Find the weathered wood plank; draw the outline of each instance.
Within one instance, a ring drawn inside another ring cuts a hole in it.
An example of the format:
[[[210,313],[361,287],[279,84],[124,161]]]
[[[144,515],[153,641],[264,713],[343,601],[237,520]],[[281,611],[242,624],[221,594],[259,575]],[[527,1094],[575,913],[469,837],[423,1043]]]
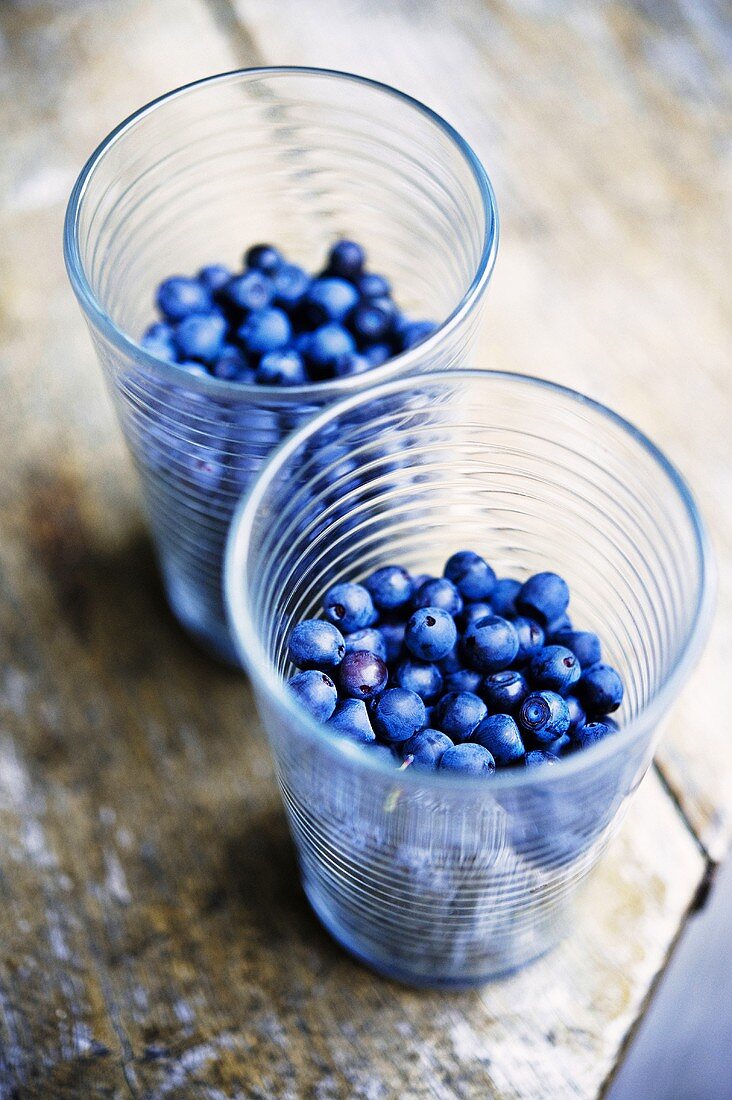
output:
[[[622,834],[584,897],[573,935],[558,952],[522,975],[466,996],[416,994],[376,978],[347,959],[319,928],[301,897],[266,749],[246,684],[203,658],[180,633],[164,607],[137,504],[137,493],[81,320],[66,284],[58,248],[66,192],[82,158],[118,117],[167,86],[264,56],[265,35],[258,23],[237,40],[224,37],[225,11],[189,1],[106,3],[84,5],[27,3],[3,8],[2,121],[3,146],[0,257],[4,280],[0,335],[4,387],[0,426],[13,445],[2,448],[0,490],[0,958],[0,1096],[408,1097],[590,1097],[596,1093],[679,926],[704,867],[694,843],[653,776],[644,784]],[[516,215],[514,232],[524,236],[523,263],[538,283],[546,240],[534,259],[532,228]],[[492,307],[501,349],[508,356],[510,326]],[[516,270],[503,291],[516,309]],[[411,52],[426,29],[401,42]],[[279,59],[296,61],[284,42]]]
[[[721,575],[719,613],[703,660],[673,713],[658,761],[696,831],[715,859],[725,852],[732,826],[732,769],[723,701],[723,657],[732,643],[732,512],[719,504],[732,498],[729,368],[731,300],[728,278],[729,222],[723,155],[730,107],[729,52],[732,30],[723,5],[612,2],[593,6],[577,0],[561,4],[471,0],[452,5],[372,0],[368,5],[335,0],[265,4],[252,0],[232,0],[261,56],[267,60],[348,69],[397,85],[439,110],[467,136],[493,176],[501,214],[502,240],[475,362],[551,378],[598,397],[635,422],[666,450],[690,480],[712,531]]]
[[[28,829],[27,801],[40,805],[32,841],[39,858],[63,876],[64,890],[52,892],[48,872],[22,889],[24,903],[32,912],[44,897],[48,930],[19,929],[3,914],[3,990],[19,1017],[30,1048],[9,1048],[29,1081],[58,1095],[86,1095],[122,1064],[132,1095],[196,1095],[195,1088],[217,1088],[222,1096],[588,1097],[595,1095],[678,927],[703,864],[697,850],[654,777],[645,783],[618,842],[582,901],[573,934],[557,953],[512,979],[463,996],[412,993],[377,978],[349,961],[319,929],[301,897],[261,734],[245,720],[247,696],[235,676],[207,668],[163,614],[155,589],[130,575],[114,592],[127,613],[109,618],[107,580],[84,582],[91,630],[108,633],[104,676],[89,677],[89,649],[74,636],[65,639],[64,656],[72,683],[25,682],[23,721],[50,698],[66,719],[51,759],[43,731],[22,749],[9,747],[2,759],[4,785],[23,794],[4,808],[17,829]],[[113,667],[136,662],[141,631],[164,657],[120,684]],[[35,965],[40,991],[33,997],[11,963],[23,952]],[[648,836],[657,828],[667,837],[661,853],[648,858]],[[85,1039],[65,1039],[69,1017]],[[3,861],[9,878],[16,867],[10,852]],[[104,988],[95,1000],[88,991],[97,980]],[[43,654],[43,640],[31,635],[34,651]],[[41,952],[47,938],[56,955]]]

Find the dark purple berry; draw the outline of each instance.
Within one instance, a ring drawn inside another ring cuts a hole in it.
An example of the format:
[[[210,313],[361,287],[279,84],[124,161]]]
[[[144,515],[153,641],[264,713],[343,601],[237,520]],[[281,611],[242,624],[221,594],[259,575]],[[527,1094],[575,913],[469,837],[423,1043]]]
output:
[[[341,662],[338,671],[338,679],[341,690],[344,694],[356,699],[367,700],[379,695],[386,686],[388,678],[388,670],[385,663],[381,659],[371,652],[361,650],[347,653]]]

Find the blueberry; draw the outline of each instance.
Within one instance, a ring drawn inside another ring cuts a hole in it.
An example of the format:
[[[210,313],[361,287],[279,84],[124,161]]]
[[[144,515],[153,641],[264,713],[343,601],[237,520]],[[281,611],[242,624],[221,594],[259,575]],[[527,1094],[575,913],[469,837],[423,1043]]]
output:
[[[541,649],[545,641],[544,631],[535,621],[523,616],[518,616],[511,619],[519,641],[519,648],[515,660],[516,665],[520,667],[528,663]]]
[[[361,650],[347,653],[340,664],[338,674],[340,688],[344,694],[357,699],[367,700],[379,695],[385,689],[388,679],[388,670],[384,661],[371,652]]]
[[[435,323],[427,321],[417,321],[415,322],[409,322],[402,326],[399,333],[399,341],[401,350],[407,350],[427,339],[438,328]]]
[[[602,721],[592,721],[582,726],[573,732],[571,736],[571,748],[580,750],[590,747],[614,732],[608,724]]]
[[[397,622],[384,622],[380,624],[379,630],[386,646],[386,661],[390,664],[398,659],[404,651],[404,637],[406,624]]]
[[[341,278],[326,277],[314,280],[302,300],[302,315],[307,325],[314,328],[332,322],[342,322],[358,301],[358,293],[350,283]]]
[[[365,355],[354,353],[336,359],[333,369],[335,377],[346,377],[366,373],[372,369],[372,367]]]
[[[356,279],[356,286],[362,298],[367,299],[374,298],[389,297],[391,293],[391,287],[389,282],[384,276],[374,273],[363,273]]]
[[[318,670],[307,670],[298,673],[288,681],[289,688],[296,696],[300,704],[317,720],[325,723],[331,716],[336,707],[337,697],[337,691],[333,680],[325,673]]]
[[[558,636],[573,629],[571,619],[566,612],[545,626],[545,638],[547,643],[554,644]]]
[[[570,694],[565,697],[569,712],[570,720],[569,733],[573,732],[586,723],[586,715],[584,710],[576,696]]]
[[[483,721],[487,714],[486,705],[480,697],[470,692],[453,692],[444,695],[435,708],[435,720],[438,727],[442,730],[455,742],[463,742],[469,739],[478,725]]]
[[[249,248],[245,254],[244,259],[245,264],[248,268],[259,271],[267,275],[272,275],[279,269],[283,262],[283,258],[279,250],[268,244],[258,244]]]
[[[525,761],[525,766],[531,768],[546,765],[553,765],[559,762],[558,757],[549,751],[539,750],[532,750],[526,754]]]
[[[307,376],[301,356],[295,350],[283,349],[268,352],[262,356],[256,372],[256,381],[260,384],[279,386],[301,385],[307,381]]]
[[[227,327],[226,321],[222,314],[217,312],[190,314],[178,324],[175,333],[175,343],[180,356],[184,361],[195,360],[210,364],[216,360],[222,350]]]
[[[330,623],[322,620],[302,620],[290,634],[288,642],[288,654],[292,662],[300,669],[333,669],[340,664],[346,652],[346,645],[343,637],[338,629]]]
[[[157,307],[165,318],[170,321],[179,321],[190,314],[210,311],[212,302],[211,296],[207,289],[195,279],[179,276],[174,276],[165,280],[159,285],[156,296]]]
[[[512,624],[501,617],[493,615],[479,620],[466,631],[463,640],[463,651],[469,665],[479,671],[488,672],[498,671],[509,666],[515,658],[518,651],[518,637]]]
[[[445,566],[444,574],[456,587],[465,600],[482,601],[487,599],[491,594],[496,582],[495,572],[482,557],[472,551],[464,550],[451,555]]]
[[[282,309],[289,310],[297,306],[307,292],[311,282],[310,277],[301,267],[291,264],[282,264],[272,277],[272,282],[275,304]]]
[[[364,348],[363,353],[364,358],[372,368],[375,366],[380,366],[392,357],[392,352],[390,346],[386,344],[371,344],[370,348]]]
[[[417,587],[415,580],[415,593],[413,601],[413,608],[434,607],[439,607],[452,616],[458,615],[463,610],[463,600],[454,584],[446,578],[429,578]]]
[[[542,743],[549,743],[568,731],[570,722],[569,710],[565,701],[560,695],[552,691],[533,692],[524,699],[519,712],[519,722],[521,729]]]
[[[491,604],[495,614],[508,618],[512,618],[518,614],[515,600],[521,588],[521,582],[510,578],[502,578],[497,580],[491,594]]]
[[[501,713],[511,713],[516,711],[528,693],[528,686],[524,677],[519,671],[511,670],[504,670],[489,674],[482,682],[482,694],[491,711]]]
[[[382,612],[396,611],[408,605],[412,597],[414,588],[411,576],[403,567],[395,565],[388,565],[378,569],[369,576],[363,583],[371,595],[375,607]]]
[[[461,692],[466,691],[474,694],[478,694],[482,683],[483,678],[481,673],[471,669],[459,668],[454,671],[443,676],[443,684],[445,692]]]
[[[616,710],[621,704],[624,692],[622,680],[616,670],[607,664],[596,664],[582,673],[576,689],[576,695],[588,715],[592,717],[604,715]]]
[[[324,324],[310,335],[304,353],[314,379],[323,380],[332,377],[340,360],[350,356],[355,353],[355,345],[352,337],[341,325],[334,323]]]
[[[349,633],[373,625],[377,617],[370,594],[362,585],[345,582],[331,587],[326,594],[323,604],[324,613],[326,618],[344,632]]]
[[[416,734],[403,745],[402,751],[405,759],[411,757],[414,765],[423,767],[436,768],[443,753],[453,745],[451,739],[439,730],[428,728]]]
[[[391,350],[387,344],[380,343],[373,344],[363,350],[363,356],[372,368],[380,366],[391,358]]]
[[[291,326],[286,313],[274,307],[266,307],[252,311],[238,330],[237,334],[238,338],[247,349],[255,353],[262,354],[282,348],[289,342],[291,335]]]
[[[340,239],[331,249],[328,256],[328,270],[335,275],[347,280],[356,280],[361,274],[365,260],[365,254],[363,248],[355,242],[345,239]]]
[[[523,759],[525,751],[518,727],[513,718],[504,713],[497,713],[484,718],[474,732],[473,737],[475,742],[488,750],[492,754],[498,766],[505,766],[513,764]]]
[[[443,689],[443,677],[437,665],[425,661],[406,658],[397,665],[393,673],[393,682],[396,686],[416,693],[427,703],[435,699]]]
[[[438,766],[440,770],[452,771],[475,776],[489,776],[495,772],[495,760],[490,752],[482,746],[475,744],[467,743],[454,746],[445,750],[440,759]]]
[[[426,711],[424,702],[416,693],[399,688],[389,688],[377,699],[372,712],[373,721],[379,735],[386,740],[394,743],[407,741],[426,726]]]
[[[405,644],[414,657],[427,661],[438,661],[449,653],[457,638],[457,630],[452,616],[441,608],[434,606],[418,608],[410,617],[407,623],[405,633]]]
[[[345,646],[346,652],[353,652],[364,651],[372,653],[377,656],[383,661],[387,662],[387,646],[381,630],[370,627],[366,627],[345,635]]]
[[[566,694],[579,679],[581,670],[578,660],[570,650],[560,645],[548,645],[540,649],[531,660],[529,667],[529,676],[534,688],[551,690],[560,694]]]
[[[602,657],[600,640],[595,633],[585,631],[562,630],[553,635],[552,642],[564,646],[573,652],[582,668],[584,670],[601,661]]]
[[[553,572],[542,572],[532,576],[523,584],[515,602],[518,609],[521,613],[545,626],[554,622],[565,613],[569,600],[569,589],[563,578]]]
[[[160,359],[172,362],[177,360],[177,353],[174,341],[174,331],[171,326],[163,322],[156,322],[149,326],[143,335],[140,342],[146,351]]]
[[[390,332],[393,321],[393,309],[388,308],[378,300],[359,302],[349,313],[347,319],[348,327],[361,345],[366,345],[382,341]]]
[[[546,751],[557,757],[564,755],[571,750],[572,741],[569,733],[564,733],[554,740],[545,745],[544,751]]]
[[[239,315],[263,309],[271,303],[274,289],[271,280],[259,271],[250,271],[242,275],[232,278],[219,292],[219,299],[224,307],[232,307]]]
[[[199,271],[197,276],[198,280],[209,293],[213,295],[220,290],[228,283],[231,278],[231,271],[225,266],[220,264],[206,265]]]
[[[214,376],[227,381],[253,382],[255,378],[255,371],[250,367],[246,356],[242,350],[233,344],[224,344],[218,357],[211,368],[211,372]]]
[[[491,605],[482,601],[468,603],[458,618],[459,625],[463,633],[473,627],[479,620],[487,618],[493,615],[493,610]]]
[[[371,725],[366,706],[360,699],[352,698],[346,698],[338,703],[334,712],[326,724],[331,728],[355,741],[363,743],[370,743],[375,741],[376,737]]]

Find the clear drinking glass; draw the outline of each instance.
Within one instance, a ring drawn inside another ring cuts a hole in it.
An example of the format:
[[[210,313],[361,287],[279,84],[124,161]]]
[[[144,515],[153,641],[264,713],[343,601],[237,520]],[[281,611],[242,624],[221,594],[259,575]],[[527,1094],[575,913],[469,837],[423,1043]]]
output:
[[[233,507],[263,458],[283,436],[329,402],[386,379],[420,370],[451,367],[472,343],[499,236],[494,199],[486,173],[468,145],[444,120],[416,101],[388,87],[357,77],[327,71],[285,68],[238,71],[193,84],[158,99],[121,124],[91,156],[71,195],[65,229],[65,253],[70,279],[84,311],[127,440],[141,475],[146,504],[169,600],[179,619],[201,642],[224,658],[235,659],[223,607],[221,559]],[[256,241],[272,241],[310,271],[322,265],[328,246],[341,235],[364,243],[371,268],[391,278],[397,300],[408,315],[442,322],[427,341],[367,374],[288,389],[225,382],[212,377],[196,378],[147,354],[135,341],[152,319],[154,291],[160,280],[174,273],[192,274],[211,261],[240,266],[243,250]]]
[[[459,370],[418,379],[400,379],[332,407],[289,439],[268,462],[235,517],[228,549],[226,584],[232,627],[270,739],[307,895],[324,925],[349,951],[382,973],[415,984],[459,987],[515,969],[546,951],[571,925],[567,910],[578,885],[598,860],[650,762],[664,713],[698,654],[708,628],[711,602],[707,543],[693,499],[676,470],[642,434],[608,409],[563,387],[519,375]],[[622,673],[626,688],[619,730],[594,747],[542,768],[501,771],[486,780],[398,767],[375,750],[330,733],[298,708],[281,678],[290,675],[285,640],[296,621],[317,613],[327,587],[343,579],[360,579],[382,564],[403,563],[416,572],[440,573],[446,557],[461,547],[483,553],[500,575],[521,578],[544,569],[556,570],[570,582],[572,621],[602,637],[606,659]],[[351,455],[350,468],[334,473],[341,450]]]

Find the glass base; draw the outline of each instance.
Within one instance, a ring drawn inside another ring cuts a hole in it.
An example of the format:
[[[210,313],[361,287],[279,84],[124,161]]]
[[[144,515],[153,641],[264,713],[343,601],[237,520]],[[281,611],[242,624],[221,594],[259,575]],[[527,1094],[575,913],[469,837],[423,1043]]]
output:
[[[563,938],[561,929],[553,929],[551,939],[543,927],[541,933],[524,940],[521,945],[515,944],[513,950],[493,954],[489,963],[486,958],[476,959],[474,972],[469,964],[463,964],[459,972],[452,972],[449,961],[445,972],[429,970],[416,959],[413,967],[379,956],[376,950],[365,945],[365,937],[354,936],[353,930],[344,928],[313,882],[302,876],[301,880],[305,894],[318,919],[335,941],[355,959],[383,977],[410,987],[428,990],[457,992],[474,988],[509,976],[538,960],[553,949]]]
[[[164,573],[163,579],[169,605],[177,620],[189,635],[208,655],[232,668],[242,667],[227,624],[224,618],[223,606],[211,607],[212,601],[201,596],[197,586],[192,585],[183,578],[176,576],[169,570]]]

